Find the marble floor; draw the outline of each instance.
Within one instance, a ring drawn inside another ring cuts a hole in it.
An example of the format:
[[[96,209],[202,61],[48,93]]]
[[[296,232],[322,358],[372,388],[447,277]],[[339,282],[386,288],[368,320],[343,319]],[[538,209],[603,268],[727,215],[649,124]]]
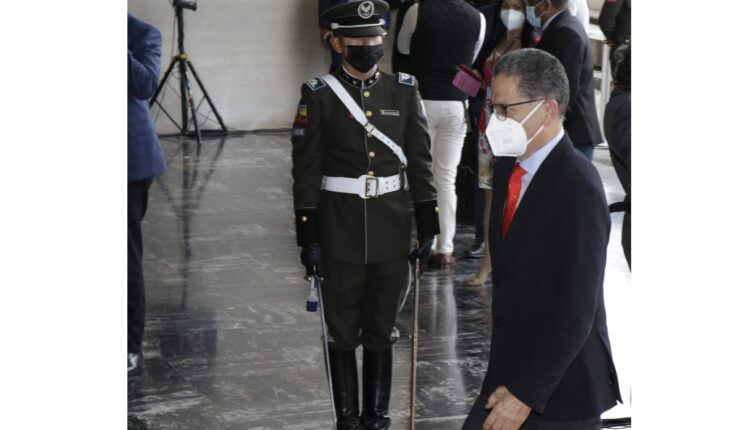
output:
[[[144,223],[144,265],[147,288],[147,314],[143,369],[128,376],[128,429],[156,430],[253,429],[331,429],[330,406],[323,363],[319,316],[304,309],[309,285],[302,279],[303,269],[299,263],[292,216],[290,143],[288,133],[246,135],[205,141],[201,148],[193,140],[163,139],[162,146],[170,168],[152,184],[149,208]],[[491,286],[469,287],[464,284],[480,263],[461,259],[455,269],[431,270],[422,277],[420,291],[417,429],[458,429],[480,389],[489,349]],[[630,416],[629,332],[630,276],[619,244],[622,213],[613,215],[605,291],[612,345],[626,403],[608,412],[603,418]],[[393,429],[407,429],[409,400],[410,331],[413,308],[409,299],[397,319],[402,338],[395,346],[392,406]],[[610,201],[620,201],[623,195],[605,148],[597,148],[595,156]],[[455,247],[459,253],[474,241],[471,227],[459,226]]]

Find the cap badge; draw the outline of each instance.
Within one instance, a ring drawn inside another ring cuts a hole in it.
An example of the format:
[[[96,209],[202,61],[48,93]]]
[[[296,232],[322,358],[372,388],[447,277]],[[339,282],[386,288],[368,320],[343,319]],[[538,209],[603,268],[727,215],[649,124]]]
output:
[[[358,8],[358,15],[363,19],[368,19],[372,17],[374,13],[375,9],[373,3],[370,1],[366,1],[362,3],[361,3],[359,7]]]

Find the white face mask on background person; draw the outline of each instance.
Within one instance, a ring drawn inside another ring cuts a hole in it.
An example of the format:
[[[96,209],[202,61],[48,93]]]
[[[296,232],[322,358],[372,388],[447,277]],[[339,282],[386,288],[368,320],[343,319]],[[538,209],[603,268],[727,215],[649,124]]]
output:
[[[508,9],[502,9],[500,13],[500,18],[503,23],[508,31],[516,30],[521,28],[525,20],[525,16],[524,13],[516,10]]]
[[[543,104],[545,100],[541,100],[526,116],[521,122],[508,117],[503,120],[498,119],[496,115],[492,114],[485,132],[488,141],[494,156],[497,157],[505,156],[516,157],[523,155],[526,151],[528,145],[544,129],[544,124],[540,127],[532,137],[528,138],[523,125],[527,119],[531,117],[539,108]]]

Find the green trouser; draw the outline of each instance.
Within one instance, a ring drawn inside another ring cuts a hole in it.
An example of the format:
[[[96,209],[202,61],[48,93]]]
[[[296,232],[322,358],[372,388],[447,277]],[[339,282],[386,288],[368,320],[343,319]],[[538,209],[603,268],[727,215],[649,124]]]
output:
[[[397,339],[394,328],[397,315],[403,303],[410,279],[408,258],[404,257],[386,262],[371,264],[354,264],[331,259],[324,259],[324,281],[322,285],[323,299],[329,334],[333,340],[331,348],[342,351],[348,351],[356,349],[360,343],[369,351],[379,351],[390,347]]]

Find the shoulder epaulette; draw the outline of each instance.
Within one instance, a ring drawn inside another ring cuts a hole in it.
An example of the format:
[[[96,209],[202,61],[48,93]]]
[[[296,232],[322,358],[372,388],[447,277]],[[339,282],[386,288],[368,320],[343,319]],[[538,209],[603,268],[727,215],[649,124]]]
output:
[[[398,75],[398,82],[403,85],[411,86],[415,86],[416,82],[416,80],[414,76],[405,73],[399,72]]]
[[[315,91],[324,87],[328,85],[321,79],[319,78],[314,78],[306,82],[306,84],[311,90]]]

